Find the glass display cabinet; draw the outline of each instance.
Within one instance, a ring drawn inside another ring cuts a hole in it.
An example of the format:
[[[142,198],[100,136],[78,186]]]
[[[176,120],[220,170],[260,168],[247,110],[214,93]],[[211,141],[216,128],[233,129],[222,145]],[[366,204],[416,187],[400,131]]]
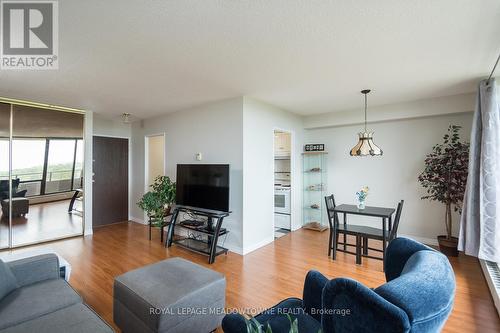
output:
[[[327,215],[325,209],[325,197],[327,194],[327,152],[321,151],[303,152],[303,187],[304,185],[303,194],[303,228],[320,231],[328,229]]]

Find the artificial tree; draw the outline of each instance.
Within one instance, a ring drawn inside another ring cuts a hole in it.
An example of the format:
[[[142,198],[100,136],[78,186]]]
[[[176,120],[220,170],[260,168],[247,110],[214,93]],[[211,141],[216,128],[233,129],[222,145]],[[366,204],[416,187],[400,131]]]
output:
[[[462,205],[466,186],[468,171],[469,147],[469,143],[460,141],[459,132],[462,126],[450,125],[447,132],[443,138],[443,143],[434,146],[431,153],[426,156],[425,161],[425,168],[418,178],[421,185],[427,190],[427,194],[421,198],[443,203],[446,207],[445,216],[446,236],[438,236],[438,240],[442,251],[450,255],[459,255],[456,249],[457,245],[457,239],[452,236],[452,208],[461,213]]]

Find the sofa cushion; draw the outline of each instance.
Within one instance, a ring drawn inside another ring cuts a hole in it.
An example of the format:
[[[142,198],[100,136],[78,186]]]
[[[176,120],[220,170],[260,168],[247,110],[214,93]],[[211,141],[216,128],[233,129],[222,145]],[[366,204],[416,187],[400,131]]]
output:
[[[26,322],[1,330],[0,333],[22,333],[26,332],[49,333],[90,333],[113,332],[113,330],[90,309],[84,304],[79,303],[73,305]]]
[[[28,320],[30,320],[66,307],[81,302],[81,298],[69,285],[64,279],[52,279],[19,288],[9,294],[0,301],[0,329],[12,326]]]
[[[1,300],[6,296],[19,287],[18,285],[15,277],[11,271],[7,264],[5,264],[0,258],[0,300]]]

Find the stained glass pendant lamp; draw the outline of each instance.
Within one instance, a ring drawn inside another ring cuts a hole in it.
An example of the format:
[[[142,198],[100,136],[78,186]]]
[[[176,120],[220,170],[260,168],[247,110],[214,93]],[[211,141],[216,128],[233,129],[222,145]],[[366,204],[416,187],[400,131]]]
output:
[[[359,137],[359,141],[350,151],[350,156],[379,156],[383,154],[383,152],[373,141],[373,132],[367,131],[367,95],[371,90],[367,89],[360,92],[364,94],[365,104],[364,113],[365,117],[364,124],[364,132],[358,133]]]

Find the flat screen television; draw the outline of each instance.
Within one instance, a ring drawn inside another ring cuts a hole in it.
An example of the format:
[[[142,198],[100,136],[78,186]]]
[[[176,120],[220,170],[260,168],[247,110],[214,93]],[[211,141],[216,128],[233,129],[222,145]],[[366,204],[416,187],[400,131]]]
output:
[[[177,164],[176,189],[176,204],[185,206],[229,212],[229,164]]]

